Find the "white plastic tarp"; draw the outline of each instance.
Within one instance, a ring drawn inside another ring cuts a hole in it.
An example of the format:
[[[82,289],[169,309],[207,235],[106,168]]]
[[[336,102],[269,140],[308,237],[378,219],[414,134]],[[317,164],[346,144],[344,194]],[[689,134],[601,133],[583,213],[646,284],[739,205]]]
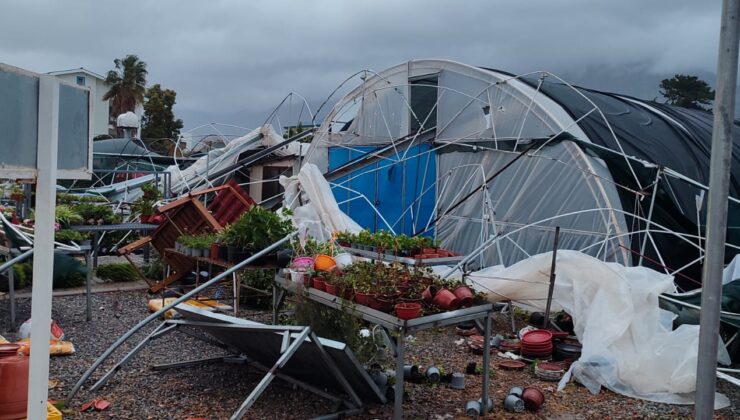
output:
[[[658,298],[661,293],[675,293],[676,289],[671,276],[642,267],[628,267],[615,263],[607,263],[579,252],[564,250],[558,252],[553,300],[553,307],[567,311],[574,319],[575,332],[583,347],[581,358],[573,364],[559,384],[561,390],[572,377],[583,384],[595,395],[603,386],[615,392],[632,397],[665,403],[690,404],[694,402],[698,349],[699,327],[695,325],[682,325],[672,331],[673,314],[659,308]],[[543,310],[546,302],[552,254],[544,253],[529,258],[506,268],[496,267],[472,273],[471,279],[476,290],[487,293],[490,301],[494,302],[511,299],[526,304],[530,309]],[[718,393],[714,405],[719,408],[730,404],[726,397]]]
[[[340,210],[329,185],[316,165],[306,164],[301,169],[299,173],[291,177],[280,176],[279,182],[285,190],[283,207],[292,210],[294,215],[294,223],[298,227],[299,237],[304,238],[308,235],[320,241],[328,241],[334,232],[346,232],[358,233],[362,228],[348,216]]]

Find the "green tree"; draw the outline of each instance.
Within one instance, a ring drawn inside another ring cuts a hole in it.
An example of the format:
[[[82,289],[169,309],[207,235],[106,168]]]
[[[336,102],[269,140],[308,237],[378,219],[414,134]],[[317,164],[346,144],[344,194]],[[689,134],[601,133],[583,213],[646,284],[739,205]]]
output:
[[[106,83],[110,85],[110,89],[103,95],[103,100],[112,100],[112,110],[115,117],[129,111],[134,112],[137,105],[142,104],[144,100],[147,72],[146,67],[146,63],[140,60],[137,55],[130,54],[123,58],[114,60],[115,68],[107,73]]]
[[[660,94],[665,97],[668,103],[678,106],[695,109],[707,109],[701,105],[709,105],[714,98],[714,91],[705,81],[701,80],[696,76],[677,74],[672,78],[662,80],[660,84]]]
[[[179,136],[180,131],[183,127],[183,121],[180,119],[175,119],[173,108],[176,102],[176,91],[169,89],[162,89],[160,84],[155,84],[147,90],[145,97],[144,110],[144,115],[142,119],[142,138],[155,139],[175,139]]]

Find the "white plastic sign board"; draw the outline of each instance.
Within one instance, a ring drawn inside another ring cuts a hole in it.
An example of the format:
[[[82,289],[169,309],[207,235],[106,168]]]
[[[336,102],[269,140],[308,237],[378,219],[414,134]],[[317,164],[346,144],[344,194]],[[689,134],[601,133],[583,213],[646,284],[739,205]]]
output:
[[[42,75],[0,63],[0,178],[21,179],[29,179],[37,177],[38,127],[39,102],[50,99],[39,97],[39,80]],[[59,84],[58,98],[53,106],[58,107],[58,138],[57,179],[90,179],[92,172],[92,144],[91,127],[94,103],[89,88],[72,84],[57,79]]]

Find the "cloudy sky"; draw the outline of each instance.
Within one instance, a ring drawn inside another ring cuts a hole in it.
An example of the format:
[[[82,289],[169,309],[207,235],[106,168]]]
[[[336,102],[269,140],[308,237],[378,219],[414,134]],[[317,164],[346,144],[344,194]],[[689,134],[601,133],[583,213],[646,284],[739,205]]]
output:
[[[291,91],[304,95],[314,109],[346,77],[362,69],[379,70],[413,58],[443,58],[520,73],[546,69],[582,86],[625,93],[649,99],[656,97],[659,80],[677,73],[696,74],[714,85],[721,0],[604,1],[584,0],[440,1],[424,0],[326,1],[119,1],[89,0],[65,1],[3,1],[0,11],[0,61],[39,72],[82,67],[103,74],[113,66],[112,59],[133,53],[149,64],[149,83],[159,83],[178,92],[177,114],[189,129],[208,122],[221,122],[250,127],[260,124],[277,104]]]

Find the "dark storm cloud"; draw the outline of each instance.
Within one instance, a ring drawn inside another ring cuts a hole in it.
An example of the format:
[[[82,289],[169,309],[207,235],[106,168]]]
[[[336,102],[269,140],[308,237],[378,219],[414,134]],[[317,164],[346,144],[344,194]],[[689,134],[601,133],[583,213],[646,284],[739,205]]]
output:
[[[315,108],[335,86],[351,74],[363,68],[378,70],[412,58],[445,58],[519,73],[545,69],[590,87],[623,91],[650,99],[656,95],[655,81],[677,72],[701,74],[711,78],[716,62],[720,1],[596,1],[590,0],[490,1],[190,1],[97,1],[5,1],[0,7],[0,61],[41,72],[82,66],[104,74],[112,65],[113,58],[136,52],[150,67],[149,83],[160,83],[179,92],[177,110],[188,128],[205,121],[226,121],[254,127],[290,90],[303,94]]]

